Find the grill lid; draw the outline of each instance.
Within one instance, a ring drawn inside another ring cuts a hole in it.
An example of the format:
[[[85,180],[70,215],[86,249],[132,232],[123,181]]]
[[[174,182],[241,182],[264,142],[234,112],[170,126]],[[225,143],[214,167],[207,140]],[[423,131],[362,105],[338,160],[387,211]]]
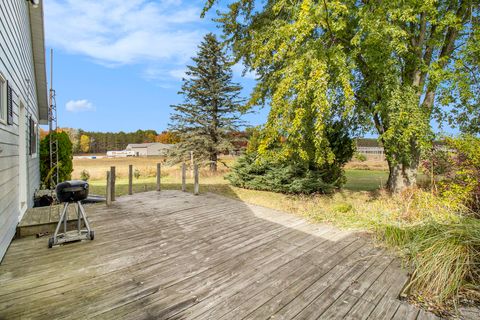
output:
[[[88,189],[88,182],[81,180],[69,180],[71,181],[66,181],[62,182],[57,185],[56,190],[58,192],[65,192],[80,191]]]
[[[78,201],[86,199],[88,195],[88,191],[89,187],[88,182],[80,180],[70,180],[72,181],[67,181],[60,183],[56,186],[56,191],[57,197],[60,202],[67,202]]]

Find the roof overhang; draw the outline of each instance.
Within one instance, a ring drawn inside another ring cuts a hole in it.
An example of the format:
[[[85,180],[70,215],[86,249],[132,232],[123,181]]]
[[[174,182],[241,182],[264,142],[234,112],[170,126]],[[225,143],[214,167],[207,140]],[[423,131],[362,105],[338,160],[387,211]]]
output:
[[[34,66],[36,90],[37,99],[39,114],[39,124],[48,124],[48,110],[47,87],[45,53],[44,19],[43,8],[43,1],[39,1],[39,5],[35,8],[29,3],[29,10],[31,34]]]

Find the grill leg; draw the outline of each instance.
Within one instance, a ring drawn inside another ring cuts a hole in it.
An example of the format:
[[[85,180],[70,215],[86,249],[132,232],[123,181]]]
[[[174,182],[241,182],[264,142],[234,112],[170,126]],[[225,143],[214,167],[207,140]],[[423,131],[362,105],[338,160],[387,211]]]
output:
[[[80,207],[79,207],[80,205],[78,201],[76,209],[77,213],[77,229],[79,236],[81,233],[81,218]]]
[[[49,248],[51,248],[55,245],[68,242],[82,240],[94,240],[94,231],[90,227],[85,211],[80,201],[76,202],[77,223],[78,235],[71,235],[67,236],[68,209],[70,203],[66,202],[65,204],[54,233],[52,237],[49,240]],[[64,224],[64,233],[59,235],[59,233],[62,223]],[[82,218],[86,228],[86,230],[82,230]]]
[[[68,210],[66,210],[63,217],[64,217],[64,233],[66,236],[67,228],[68,212]]]
[[[66,217],[66,215],[69,203],[67,202],[64,204],[64,208],[60,217],[55,231],[53,237],[53,241],[55,245],[57,242],[57,238],[61,225],[64,220],[66,221],[65,215]],[[66,227],[66,222],[65,223],[65,229]]]
[[[89,232],[91,231],[90,226],[83,207],[80,201],[76,203],[78,203],[78,208],[79,208],[83,219],[87,230]]]

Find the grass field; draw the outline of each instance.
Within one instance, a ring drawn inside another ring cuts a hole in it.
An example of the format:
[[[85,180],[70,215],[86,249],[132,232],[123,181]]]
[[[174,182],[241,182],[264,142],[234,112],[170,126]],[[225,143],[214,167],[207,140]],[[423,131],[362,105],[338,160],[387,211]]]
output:
[[[92,188],[92,193],[105,194],[104,190],[106,173],[112,165],[116,167],[117,185],[117,192],[119,195],[126,194],[128,181],[128,165],[132,163],[134,170],[137,170],[140,175],[139,179],[134,178],[134,191],[138,192],[146,190],[154,190],[155,187],[156,163],[162,163],[162,183],[166,189],[176,189],[180,188],[181,176],[180,166],[166,166],[163,158],[157,157],[151,157],[145,158],[139,157],[137,158],[112,158],[90,159],[73,159],[74,170],[71,176],[75,179],[79,179],[82,171],[86,170],[90,176],[90,181]],[[346,169],[347,182],[343,189],[354,191],[372,191],[381,188],[385,183],[388,177],[388,173],[384,170],[366,170],[354,169],[357,165],[350,165],[351,169]],[[220,163],[218,173],[213,176],[207,169],[202,169],[200,173],[201,186],[214,186],[228,185],[228,181],[224,180],[223,176],[229,169]],[[227,165],[231,165],[236,160],[232,157],[226,157],[222,159]],[[375,162],[372,167],[376,168],[378,164]],[[362,163],[368,166],[369,162]]]
[[[346,170],[347,182],[343,189],[353,191],[373,191],[378,189],[383,186],[388,177],[388,173],[384,171],[350,170]],[[224,179],[222,175],[214,176],[200,174],[200,184],[203,191],[214,191],[220,188],[241,189],[229,186],[228,181]],[[162,188],[167,189],[181,189],[181,183],[180,170],[176,168],[169,168],[167,173],[162,173]],[[134,192],[138,192],[155,190],[156,186],[156,176],[142,177],[133,180],[133,188]],[[105,191],[106,183],[105,179],[90,179],[91,193],[104,195]],[[116,193],[119,195],[125,195],[128,191],[128,178],[120,176],[116,181]],[[187,177],[187,188],[192,188],[193,180]]]
[[[148,157],[150,158],[112,158],[90,159],[74,159],[74,166],[73,179],[79,179],[81,171],[86,170],[90,176],[90,193],[104,196],[106,192],[106,173],[112,165],[116,167],[116,194],[120,196],[128,194],[128,165],[132,164],[134,169],[139,170],[140,178],[133,178],[133,193],[156,190],[156,163],[163,163],[161,185],[163,189],[181,189],[181,171],[179,166],[166,166],[163,158]],[[305,196],[288,195],[265,191],[251,190],[233,187],[223,177],[229,169],[220,163],[218,173],[213,175],[206,169],[200,170],[200,192],[212,192],[251,203],[295,213],[302,210],[305,202]],[[388,172],[381,170],[368,170],[346,169],[347,182],[342,193],[367,192],[377,190],[386,183]],[[193,180],[188,172],[187,191],[193,191]],[[231,157],[221,159],[228,165],[232,165],[235,159]]]

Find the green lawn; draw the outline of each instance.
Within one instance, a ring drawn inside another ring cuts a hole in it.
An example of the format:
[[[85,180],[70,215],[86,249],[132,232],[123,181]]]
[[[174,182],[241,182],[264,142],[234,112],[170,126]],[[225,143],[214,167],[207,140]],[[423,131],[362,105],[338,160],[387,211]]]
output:
[[[384,186],[388,178],[388,172],[384,171],[374,170],[346,170],[347,183],[345,184],[344,189],[355,191],[372,191]]]

